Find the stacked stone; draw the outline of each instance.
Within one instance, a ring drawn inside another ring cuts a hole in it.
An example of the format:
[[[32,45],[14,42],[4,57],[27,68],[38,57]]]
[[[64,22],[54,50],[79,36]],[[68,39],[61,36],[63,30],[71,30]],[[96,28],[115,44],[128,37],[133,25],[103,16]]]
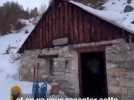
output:
[[[22,58],[22,67],[20,69],[20,75],[22,80],[33,80],[34,65],[35,66],[36,66],[38,62],[40,64],[39,69],[39,80],[48,80],[49,82],[56,81],[60,83],[61,85],[61,87],[66,94],[70,96],[78,96],[79,92],[79,87],[78,70],[78,57],[77,52],[73,50],[68,47],[64,47],[60,48],[61,47],[58,47],[50,49],[37,50],[25,51],[25,52]],[[38,58],[39,55],[58,55],[58,57],[57,58],[53,58],[53,70],[52,75],[48,72],[50,72],[49,66],[50,68],[50,62],[49,60],[44,58],[45,59]]]
[[[124,42],[121,42],[121,43],[110,47],[106,49],[107,66],[107,74],[108,86],[109,96],[114,96],[119,98],[119,100],[133,100],[134,98],[134,45],[132,44],[128,44]]]

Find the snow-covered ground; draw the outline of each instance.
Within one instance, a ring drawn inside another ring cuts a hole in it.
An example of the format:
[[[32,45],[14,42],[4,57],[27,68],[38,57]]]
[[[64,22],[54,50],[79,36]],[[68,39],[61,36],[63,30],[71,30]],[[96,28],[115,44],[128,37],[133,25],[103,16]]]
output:
[[[14,31],[14,32],[8,35],[1,36],[0,39],[0,54],[6,53],[6,51],[10,49],[10,53],[16,53],[18,50],[22,45],[33,29],[35,25],[32,24],[32,21],[28,20],[30,21],[26,20],[22,20],[20,21],[26,24],[26,26],[24,28],[17,32]],[[26,33],[27,30],[28,33]],[[33,20],[35,19],[30,19]]]
[[[16,53],[20,47],[24,42],[25,40],[29,35],[32,30],[33,30],[34,26],[30,21],[26,20],[21,20],[26,23],[26,27],[25,27],[18,32],[14,32],[11,34],[3,36],[0,37],[0,100],[10,100],[10,88],[15,85],[19,85],[22,89],[23,92],[26,93],[31,93],[32,89],[32,83],[28,82],[25,82],[19,81],[19,77],[18,70],[20,65],[20,61],[19,60],[15,60],[19,55],[20,54],[16,54]],[[28,32],[29,33],[25,33],[26,29]],[[8,52],[10,54],[7,54],[7,50]]]
[[[15,85],[19,85],[21,88],[23,92],[24,93],[31,94],[32,88],[32,83],[28,82],[25,82],[21,81],[23,82],[15,80],[11,78],[3,78],[3,76],[1,80],[0,78],[0,84],[1,88],[0,86],[1,92],[0,90],[1,95],[0,96],[0,100],[10,100],[10,88]]]

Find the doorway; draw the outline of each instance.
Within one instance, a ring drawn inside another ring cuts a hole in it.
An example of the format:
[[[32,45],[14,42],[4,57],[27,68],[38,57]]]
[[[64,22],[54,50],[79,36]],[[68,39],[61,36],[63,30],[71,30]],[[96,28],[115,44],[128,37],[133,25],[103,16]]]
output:
[[[107,83],[106,71],[105,58],[105,52],[92,52],[90,53],[80,53],[80,62],[81,60],[80,69],[80,84],[81,82],[80,87],[81,97],[86,97],[97,98],[106,97],[108,96]]]

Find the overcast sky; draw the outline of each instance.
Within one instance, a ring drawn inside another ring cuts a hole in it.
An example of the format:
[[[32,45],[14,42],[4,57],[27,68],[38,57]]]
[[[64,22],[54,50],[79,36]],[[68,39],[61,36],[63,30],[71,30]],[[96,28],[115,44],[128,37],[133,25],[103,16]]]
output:
[[[13,1],[17,2],[23,6],[25,10],[26,9],[29,8],[30,9],[36,7],[40,8],[40,6],[45,5],[47,6],[48,5],[48,1],[50,0],[0,0],[0,5],[4,5],[2,4],[8,1]]]

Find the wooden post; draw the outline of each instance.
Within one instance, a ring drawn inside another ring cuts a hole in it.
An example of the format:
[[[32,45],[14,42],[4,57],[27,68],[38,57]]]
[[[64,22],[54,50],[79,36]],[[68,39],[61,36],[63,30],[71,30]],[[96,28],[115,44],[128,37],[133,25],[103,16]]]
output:
[[[39,81],[39,68],[40,64],[38,62],[37,65],[37,71],[36,69],[37,73],[37,81]]]
[[[53,59],[51,57],[49,60],[49,66],[50,64],[49,71],[50,75],[53,75],[53,70],[54,72],[53,67]]]
[[[33,81],[39,81],[39,68],[40,64],[38,62],[36,66],[34,66],[33,79]]]
[[[33,78],[33,81],[37,80],[36,79],[36,66],[34,66]]]

